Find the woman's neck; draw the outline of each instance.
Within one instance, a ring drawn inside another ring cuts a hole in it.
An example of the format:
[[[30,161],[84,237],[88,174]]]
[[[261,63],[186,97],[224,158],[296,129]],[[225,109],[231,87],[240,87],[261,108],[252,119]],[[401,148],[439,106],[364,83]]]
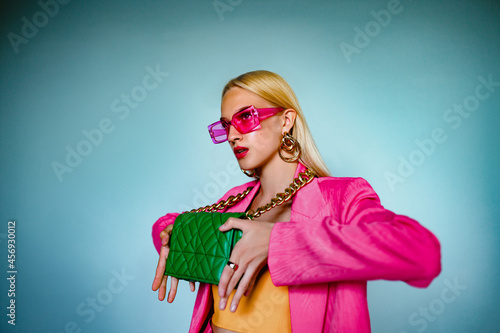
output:
[[[288,163],[283,161],[279,158],[278,160],[275,160],[268,164],[260,170],[260,194],[263,199],[270,201],[270,199],[275,197],[277,193],[283,192],[293,181],[296,170],[298,166],[298,162]]]

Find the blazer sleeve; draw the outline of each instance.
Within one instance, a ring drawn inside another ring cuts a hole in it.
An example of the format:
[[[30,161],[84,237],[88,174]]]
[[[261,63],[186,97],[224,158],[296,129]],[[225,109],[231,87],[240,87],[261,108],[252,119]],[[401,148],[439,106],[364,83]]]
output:
[[[440,244],[436,237],[416,221],[406,216],[396,214],[386,209],[381,205],[378,197],[369,184],[363,178],[354,178],[341,190],[331,186],[321,190],[328,205],[332,205],[331,216],[312,218],[306,222],[277,222],[273,228],[270,241],[268,263],[273,283],[278,286],[306,284],[353,280],[373,280],[378,279],[401,280],[415,287],[427,287],[440,272],[441,268]]]
[[[160,217],[153,225],[152,229],[152,233],[153,243],[158,253],[160,252],[161,247],[161,243],[160,232],[164,230],[168,225],[173,224],[176,218],[179,214],[177,213],[169,213],[164,216]]]

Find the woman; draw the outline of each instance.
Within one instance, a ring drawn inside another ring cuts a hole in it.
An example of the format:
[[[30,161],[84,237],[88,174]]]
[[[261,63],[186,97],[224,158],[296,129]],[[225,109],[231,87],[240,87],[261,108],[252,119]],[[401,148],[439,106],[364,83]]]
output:
[[[214,143],[228,141],[243,172],[257,179],[251,182],[231,189],[222,199],[243,192],[249,185],[254,187],[245,198],[225,211],[229,212],[256,211],[285,189],[301,173],[308,169],[317,176],[296,192],[292,199],[263,213],[253,221],[230,218],[219,230],[226,231],[234,228],[244,231],[241,240],[237,243],[223,272],[218,286],[200,283],[189,332],[370,332],[370,326],[366,292],[367,281],[376,279],[401,280],[415,287],[426,287],[440,272],[440,245],[435,236],[413,219],[393,213],[383,208],[377,195],[363,178],[332,178],[317,150],[294,93],[288,84],[277,74],[266,71],[254,71],[242,75],[228,82],[222,92],[221,121],[208,126]],[[167,278],[163,275],[171,230],[177,214],[168,214],[154,223],[152,236],[156,248],[160,254],[153,290],[159,290],[159,300],[165,299]],[[173,277],[167,301],[172,302],[176,295],[178,280]],[[194,292],[194,283],[189,284]]]

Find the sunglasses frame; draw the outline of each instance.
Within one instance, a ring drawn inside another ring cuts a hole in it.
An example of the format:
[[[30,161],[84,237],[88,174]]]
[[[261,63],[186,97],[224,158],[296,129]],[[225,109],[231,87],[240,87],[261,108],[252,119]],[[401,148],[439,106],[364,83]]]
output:
[[[254,131],[260,129],[260,121],[268,118],[286,109],[281,107],[269,108],[256,108],[252,105],[249,106],[235,113],[232,117],[231,121],[227,121],[227,120],[221,117],[220,120],[212,124],[208,125],[208,130],[211,138],[214,144],[222,143],[228,140],[229,129],[231,125],[234,126],[237,131],[242,134],[246,134]],[[257,119],[255,126],[254,126],[249,129],[243,129],[236,123],[234,123],[234,118],[238,116],[245,112],[250,112]],[[223,126],[225,125],[225,139],[221,140],[215,138],[223,136],[222,134],[216,135],[215,131],[223,131],[224,129],[215,129],[213,128],[219,125]]]

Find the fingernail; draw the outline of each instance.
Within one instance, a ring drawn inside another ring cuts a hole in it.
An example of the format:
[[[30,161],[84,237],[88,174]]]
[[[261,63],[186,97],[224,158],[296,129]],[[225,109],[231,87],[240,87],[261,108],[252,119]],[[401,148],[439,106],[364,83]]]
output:
[[[225,302],[221,300],[219,304],[219,308],[220,310],[224,310],[226,306],[226,303]]]
[[[235,312],[237,307],[236,306],[234,303],[233,305],[231,305],[230,311],[233,312]]]

